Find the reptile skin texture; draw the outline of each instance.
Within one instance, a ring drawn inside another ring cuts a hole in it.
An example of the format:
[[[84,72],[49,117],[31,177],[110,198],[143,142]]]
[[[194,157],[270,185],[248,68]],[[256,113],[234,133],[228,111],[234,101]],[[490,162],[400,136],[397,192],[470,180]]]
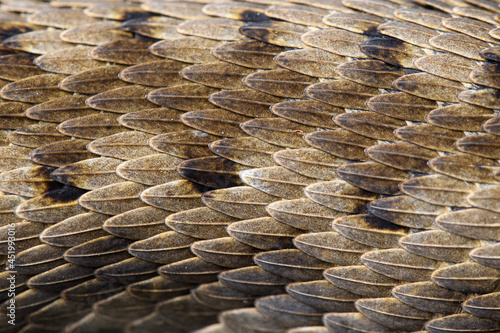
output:
[[[401,333],[500,333],[500,0],[261,0],[239,1],[209,0],[176,1],[162,0],[0,0],[0,333]]]

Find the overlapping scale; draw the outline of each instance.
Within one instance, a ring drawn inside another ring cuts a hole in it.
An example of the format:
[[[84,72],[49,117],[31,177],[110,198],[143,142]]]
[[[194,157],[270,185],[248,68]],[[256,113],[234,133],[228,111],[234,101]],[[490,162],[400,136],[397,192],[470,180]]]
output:
[[[264,332],[439,332],[498,331],[499,236],[498,91],[498,0],[434,1],[421,0],[233,1],[144,1],[140,3],[58,0],[49,2],[5,0],[1,7],[0,110],[0,251],[7,278],[16,267],[16,317],[24,332]],[[15,265],[9,267],[9,234],[14,224],[16,234]],[[1,317],[6,319],[8,300],[3,283]]]

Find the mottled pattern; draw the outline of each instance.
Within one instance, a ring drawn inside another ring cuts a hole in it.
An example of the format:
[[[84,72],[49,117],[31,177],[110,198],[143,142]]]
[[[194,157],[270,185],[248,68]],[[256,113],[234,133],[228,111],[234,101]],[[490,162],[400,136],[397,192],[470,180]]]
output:
[[[47,333],[344,333],[427,332],[434,333],[500,332],[500,0],[252,0],[237,2],[221,0],[140,0],[128,2],[121,0],[1,0],[0,13],[0,258],[4,268],[0,275],[0,332]],[[10,279],[12,269],[15,273],[16,326],[8,324]],[[15,249],[8,245],[15,229]],[[7,258],[15,251],[15,267]]]

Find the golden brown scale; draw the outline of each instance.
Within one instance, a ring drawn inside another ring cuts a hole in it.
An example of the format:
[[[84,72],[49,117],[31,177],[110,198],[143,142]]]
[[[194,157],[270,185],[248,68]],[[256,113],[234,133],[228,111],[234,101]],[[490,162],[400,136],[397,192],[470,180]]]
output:
[[[4,0],[0,6],[0,259],[5,268],[0,277],[0,332],[76,333],[91,332],[247,333],[408,332],[500,332],[500,246],[499,96],[500,4],[499,0],[252,0],[241,2],[211,0],[135,2],[83,0],[19,1]],[[8,323],[10,270],[16,270],[16,327]],[[10,225],[16,225],[15,263],[7,261]]]

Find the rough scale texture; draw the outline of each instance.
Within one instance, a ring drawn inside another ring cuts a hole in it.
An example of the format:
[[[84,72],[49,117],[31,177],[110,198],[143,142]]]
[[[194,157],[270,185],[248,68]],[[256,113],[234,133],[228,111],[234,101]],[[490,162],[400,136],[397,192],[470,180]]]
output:
[[[499,0],[253,0],[238,2],[219,0],[168,1],[78,0],[1,0],[0,13],[0,258],[5,268],[0,277],[0,332],[32,333],[143,333],[196,333],[500,332],[500,9]],[[9,275],[16,269],[16,326],[8,325]],[[15,267],[7,259],[9,230],[15,227]]]

